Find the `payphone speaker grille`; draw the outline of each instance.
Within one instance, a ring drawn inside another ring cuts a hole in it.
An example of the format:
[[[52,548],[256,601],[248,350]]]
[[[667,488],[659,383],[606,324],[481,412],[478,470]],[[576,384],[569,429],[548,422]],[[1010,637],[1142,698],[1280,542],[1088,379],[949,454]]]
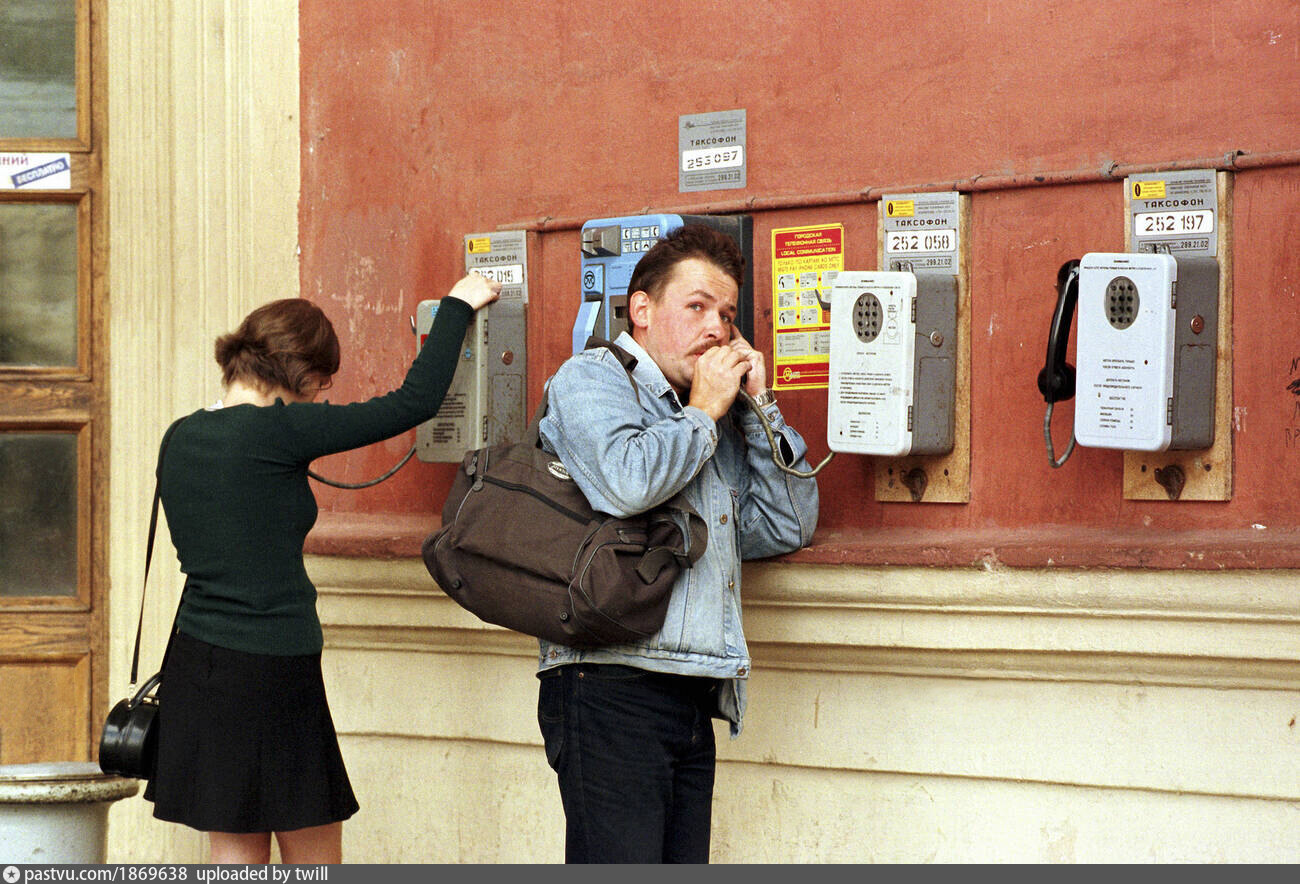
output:
[[[1108,284],[1104,301],[1108,321],[1115,329],[1125,329],[1131,326],[1136,319],[1139,305],[1139,295],[1137,287],[1129,278],[1122,276],[1115,278]]]
[[[858,297],[854,305],[852,313],[853,328],[858,338],[865,343],[873,341],[879,334],[882,326],[883,316],[883,308],[877,296],[870,292],[865,292]]]

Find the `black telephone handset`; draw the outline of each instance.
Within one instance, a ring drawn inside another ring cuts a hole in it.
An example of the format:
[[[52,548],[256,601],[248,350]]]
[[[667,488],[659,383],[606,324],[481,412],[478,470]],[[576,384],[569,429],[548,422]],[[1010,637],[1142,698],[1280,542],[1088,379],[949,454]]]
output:
[[[1046,362],[1037,379],[1038,388],[1047,405],[1043,431],[1050,465],[1054,468],[1062,466],[1074,450],[1075,440],[1072,432],[1070,443],[1061,457],[1056,459],[1051,432],[1051,420],[1054,403],[1074,398],[1076,386],[1075,367],[1066,362],[1070,328],[1078,300],[1080,260],[1069,260],[1059,268],[1057,280],[1058,297],[1051,324],[1047,345]]]
[[[1037,380],[1038,388],[1048,404],[1071,399],[1075,394],[1076,375],[1074,366],[1066,362],[1070,329],[1078,298],[1079,259],[1067,261],[1059,270],[1057,279],[1058,299],[1052,319],[1048,338],[1045,367],[1039,372]]]

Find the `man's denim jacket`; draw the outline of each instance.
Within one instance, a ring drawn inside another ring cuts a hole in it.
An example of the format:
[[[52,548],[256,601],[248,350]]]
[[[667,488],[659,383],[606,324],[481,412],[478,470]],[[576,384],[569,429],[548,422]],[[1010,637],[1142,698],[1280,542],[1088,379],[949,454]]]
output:
[[[708,526],[707,552],[675,583],[664,625],[658,633],[642,643],[578,650],[541,640],[540,671],[575,662],[622,664],[648,670],[722,679],[718,711],[738,736],[745,706],[745,683],[751,663],[741,625],[741,560],[785,554],[809,543],[817,522],[819,500],[816,479],[795,477],[776,468],[759,418],[741,401],[718,423],[696,407],[684,407],[657,365],[626,332],[615,343],[638,359],[632,372],[636,393],[617,357],[605,348],[585,350],[568,359],[548,383],[548,411],[539,428],[545,450],[557,454],[595,509],[622,517],[649,510],[683,489]],[[764,409],[783,448],[787,464],[807,472],[806,445],[798,432],[786,425],[774,403]]]

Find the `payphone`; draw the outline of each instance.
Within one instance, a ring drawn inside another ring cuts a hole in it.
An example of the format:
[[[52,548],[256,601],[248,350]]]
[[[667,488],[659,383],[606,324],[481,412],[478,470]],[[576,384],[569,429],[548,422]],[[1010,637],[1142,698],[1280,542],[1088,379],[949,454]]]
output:
[[[525,409],[526,383],[526,308],[528,297],[527,235],[521,230],[467,235],[464,240],[465,267],[502,283],[499,299],[475,313],[461,348],[458,366],[437,415],[417,428],[416,449],[420,459],[427,462],[460,462],[467,450],[518,440],[527,424]],[[441,301],[428,299],[418,304],[415,320],[418,348],[423,346]]]
[[[580,304],[572,335],[572,349],[575,353],[584,349],[588,338],[594,335],[611,341],[628,328],[627,290],[634,268],[644,253],[670,232],[688,224],[703,224],[722,231],[735,240],[745,259],[744,278],[737,307],[736,327],[747,340],[753,342],[753,267],[752,218],[747,215],[698,215],[649,214],[589,220],[581,229]]]
[[[827,441],[832,451],[891,456],[943,454],[952,450],[954,442],[956,287],[950,278],[907,271],[843,271],[836,277],[831,294],[831,333]]]
[[[1052,466],[1062,466],[1076,442],[1084,446],[1149,452],[1207,448],[1214,443],[1215,366],[1217,331],[1218,265],[1214,259],[1202,257],[1175,258],[1168,253],[1089,253],[1063,266],[1058,275],[1059,294],[1048,342],[1046,363],[1037,382],[1049,409],[1044,429]],[[1076,397],[1073,440],[1060,460],[1054,456],[1050,432],[1051,406]],[[1065,361],[1071,317],[1077,308],[1076,368]]]
[[[1126,183],[1135,206],[1130,216],[1133,251],[1120,253],[1094,252],[1065,263],[1058,272],[1058,295],[1048,336],[1046,360],[1036,383],[1047,405],[1043,431],[1050,465],[1062,467],[1076,445],[1140,452],[1157,452],[1206,449],[1214,444],[1220,273],[1215,253],[1215,207],[1195,194],[1208,174],[1212,195],[1214,174],[1192,172],[1135,176]],[[1061,457],[1056,457],[1051,431],[1053,405],[1075,398],[1073,437]],[[1066,361],[1071,319],[1077,312],[1076,367]]]
[[[958,193],[944,192],[887,196],[881,202],[882,271],[841,271],[835,278],[831,293],[827,441],[831,450],[891,457],[943,455],[953,451],[955,441],[959,274],[961,249]]]

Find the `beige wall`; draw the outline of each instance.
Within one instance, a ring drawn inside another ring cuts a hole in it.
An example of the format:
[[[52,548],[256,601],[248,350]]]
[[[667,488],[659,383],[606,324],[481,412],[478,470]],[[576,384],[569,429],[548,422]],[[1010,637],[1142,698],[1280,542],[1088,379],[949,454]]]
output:
[[[715,862],[910,862],[1295,861],[1299,859],[1300,770],[1297,766],[1300,663],[1293,573],[1175,574],[878,569],[751,564],[745,568],[746,626],[755,659],[750,711],[743,736],[732,742],[718,726],[720,766],[715,801]],[[536,728],[535,642],[479,623],[435,591],[419,562],[312,558],[327,634],[326,671],[345,755],[358,781],[364,811],[344,829],[347,853],[354,859],[432,862],[554,862],[563,859],[562,812]]]
[[[1300,861],[1300,621],[1294,572],[1094,572],[757,565],[745,567],[746,619],[755,657],[751,713],[740,740],[720,739],[713,859],[720,862],[962,861]],[[295,2],[179,0],[169,5],[109,0],[112,415],[112,686],[126,683],[154,454],[165,424],[219,395],[210,341],[256,304],[297,290],[298,108]],[[362,811],[345,829],[345,856],[356,862],[554,862],[562,859],[562,813],[535,724],[534,642],[480,624],[438,593],[419,562],[315,558],[308,565],[320,588],[327,684]],[[116,804],[110,818],[111,861],[202,861],[203,840],[185,829],[152,821],[148,804],[138,797]],[[171,619],[178,584],[163,536],[145,634],[159,640]]]
[[[110,267],[111,426],[110,481],[110,694],[116,695],[126,684],[137,613],[154,464],[161,434],[173,419],[220,398],[219,375],[212,360],[212,341],[260,302],[297,294],[296,218],[298,193],[297,3],[280,0],[174,0],[168,3],[108,0]],[[118,861],[198,861],[201,839],[177,827],[153,822],[150,806],[139,797],[115,805],[110,815],[110,857]],[[165,531],[161,529],[150,586],[141,668],[157,663],[181,585]]]

